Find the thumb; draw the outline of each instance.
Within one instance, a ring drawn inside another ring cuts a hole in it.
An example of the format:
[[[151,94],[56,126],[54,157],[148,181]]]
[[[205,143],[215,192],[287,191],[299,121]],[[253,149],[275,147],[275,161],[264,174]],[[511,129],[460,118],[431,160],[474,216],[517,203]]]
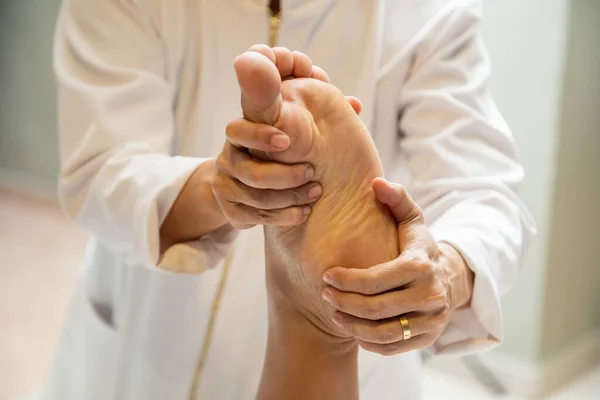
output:
[[[422,212],[419,207],[410,196],[402,185],[390,182],[382,178],[376,178],[372,184],[373,191],[377,199],[382,203],[388,206],[394,217],[397,223],[409,223],[424,224],[424,220]]]

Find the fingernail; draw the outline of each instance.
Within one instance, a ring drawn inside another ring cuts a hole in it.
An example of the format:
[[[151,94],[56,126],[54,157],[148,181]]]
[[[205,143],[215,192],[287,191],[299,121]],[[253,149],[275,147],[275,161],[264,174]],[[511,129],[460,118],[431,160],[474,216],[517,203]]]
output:
[[[342,328],[343,326],[343,321],[342,319],[339,315],[335,314],[333,316],[333,321],[338,327]]]
[[[333,278],[331,274],[327,272],[323,275],[323,279],[327,284],[332,285],[333,285]]]
[[[315,171],[313,167],[312,166],[308,166],[305,172],[305,177],[307,180],[311,180],[314,176],[315,175]]]
[[[310,189],[308,194],[310,199],[316,199],[320,197],[322,193],[322,189],[320,185],[316,185]]]
[[[332,295],[330,291],[328,290],[324,290],[322,294],[323,299],[329,302],[330,304],[332,301]]]
[[[276,148],[281,150],[286,149],[289,145],[290,141],[288,136],[284,134],[276,134],[278,135],[274,135],[271,139],[271,144]]]
[[[307,207],[303,207],[303,215],[305,216],[309,216],[311,214],[312,210],[313,209],[309,206],[305,206]]]

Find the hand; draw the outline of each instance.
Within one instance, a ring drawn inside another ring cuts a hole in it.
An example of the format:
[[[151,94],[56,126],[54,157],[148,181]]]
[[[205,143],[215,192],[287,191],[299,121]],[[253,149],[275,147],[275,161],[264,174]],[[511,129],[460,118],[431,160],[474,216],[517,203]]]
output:
[[[424,222],[423,214],[402,186],[378,178],[373,183],[373,190],[379,201],[388,206],[398,223],[400,254],[395,260],[365,269],[351,269],[336,267],[325,272],[324,279],[328,285],[322,294],[337,310],[334,314],[334,323],[350,332],[364,349],[384,355],[392,355],[425,348],[433,344],[444,331],[454,310],[468,304],[472,295],[473,275],[458,252],[451,246],[445,243],[436,243]],[[412,338],[403,341],[403,330],[399,320],[401,316],[407,317]]]
[[[283,226],[296,225],[304,222],[312,210],[308,205],[318,199],[322,193],[322,189],[318,183],[311,181],[315,173],[313,167],[307,163],[291,165],[262,161],[253,157],[247,152],[247,148],[271,152],[284,151],[289,144],[288,136],[274,127],[253,123],[240,118],[227,126],[227,140],[223,149],[216,161],[216,173],[212,185],[214,194],[224,215],[234,227],[244,229],[259,224]]]

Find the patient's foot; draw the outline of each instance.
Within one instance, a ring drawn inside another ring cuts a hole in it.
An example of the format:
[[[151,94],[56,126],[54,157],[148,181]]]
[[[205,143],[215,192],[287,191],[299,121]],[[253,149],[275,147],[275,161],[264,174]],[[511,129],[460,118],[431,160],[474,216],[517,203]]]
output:
[[[290,135],[291,143],[287,151],[271,154],[252,152],[256,157],[288,163],[309,162],[316,168],[315,180],[321,182],[324,192],[306,223],[293,227],[265,226],[265,237],[267,261],[267,281],[270,297],[276,301],[289,304],[327,333],[348,338],[348,333],[340,331],[332,321],[333,309],[320,297],[324,286],[322,275],[325,270],[335,266],[363,268],[394,259],[398,254],[397,226],[386,209],[375,199],[371,187],[373,178],[383,176],[383,169],[375,147],[367,130],[356,112],[359,106],[355,101],[348,101],[338,89],[328,83],[319,69],[315,75],[323,80],[306,78],[282,80],[279,56],[266,46],[259,46],[237,58],[234,65],[242,93],[242,106],[245,118],[257,122],[274,125]],[[308,76],[310,60],[306,58],[298,68],[307,70],[303,76]]]

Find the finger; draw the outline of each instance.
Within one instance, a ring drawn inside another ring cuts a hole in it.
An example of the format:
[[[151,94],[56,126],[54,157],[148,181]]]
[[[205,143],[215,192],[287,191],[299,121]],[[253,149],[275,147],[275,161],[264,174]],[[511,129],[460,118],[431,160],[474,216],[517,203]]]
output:
[[[434,344],[438,336],[435,334],[424,334],[405,341],[404,340],[388,344],[381,344],[358,341],[359,345],[365,350],[386,356],[388,356],[406,353],[412,351],[424,349]]]
[[[374,193],[378,200],[389,207],[398,223],[411,222],[422,224],[424,223],[423,214],[418,206],[409,195],[403,186],[396,183],[390,182],[382,178],[377,178],[373,181],[372,186]]]
[[[245,152],[226,142],[226,149],[217,159],[217,173],[228,175],[240,181],[248,186],[260,189],[274,189],[278,190],[294,188],[298,187],[311,181],[314,176],[314,168],[309,164],[294,164],[290,165],[271,162],[262,161],[252,157]]]
[[[362,105],[361,101],[357,98],[353,96],[346,96],[346,98],[354,110],[357,115],[361,115],[360,114],[362,111]]]
[[[343,292],[329,286],[323,290],[322,297],[338,310],[356,317],[371,320],[380,320],[393,317],[411,312],[429,312],[437,310],[447,306],[448,297],[444,287],[436,287],[424,286],[422,287],[410,287],[405,289],[392,291],[382,294],[374,296],[367,296],[360,294],[348,292]]]
[[[231,188],[227,191],[224,197],[229,201],[233,203],[241,203],[258,209],[269,210],[273,210],[286,208],[294,206],[307,205],[316,201],[322,195],[322,189],[320,185],[314,181],[293,189],[278,190],[266,189],[257,189],[246,185],[239,181],[231,180]]]
[[[312,67],[312,71],[311,78],[316,79],[322,81],[326,83],[330,83],[329,77],[325,71],[321,68],[317,66],[313,65]]]
[[[306,54],[296,51],[292,52],[294,59],[294,65],[293,76],[296,78],[310,78],[313,70],[312,61]]]
[[[265,56],[271,60],[275,65],[276,61],[276,57],[274,52],[273,49],[266,45],[262,44],[257,44],[259,45],[254,45],[247,50],[259,53]]]
[[[232,207],[227,207],[223,210],[227,217],[236,228],[238,224],[243,225],[262,225],[285,226],[294,226],[303,223],[310,216],[311,210],[310,206],[291,207],[286,209],[268,210],[259,209],[242,204],[236,204]]]
[[[424,276],[435,267],[432,260],[429,259],[426,252],[415,251],[409,252],[405,252],[395,259],[366,269],[338,267],[334,267],[326,271],[323,276],[323,280],[328,284],[343,292],[353,292],[368,295],[373,295],[387,292],[393,289],[397,289],[405,286]]]
[[[365,342],[383,344],[393,343],[403,340],[404,336],[404,331],[400,322],[400,316],[395,317],[379,321],[375,321],[358,318],[351,315],[336,311],[333,317],[336,324],[342,329],[350,333],[357,339]],[[429,333],[442,332],[448,321],[447,313],[439,312],[430,314],[420,313],[410,313],[403,316],[407,318],[409,326],[411,337],[415,337],[421,335]]]
[[[275,127],[263,124],[256,123],[240,118],[229,123],[226,127],[226,137],[229,142],[236,146],[267,152],[275,152],[282,151],[288,148],[290,144],[290,140],[289,136]]]
[[[271,49],[274,52],[276,60],[276,66],[280,73],[282,80],[293,75],[294,67],[294,56],[292,52],[288,49],[284,47],[275,47]]]

